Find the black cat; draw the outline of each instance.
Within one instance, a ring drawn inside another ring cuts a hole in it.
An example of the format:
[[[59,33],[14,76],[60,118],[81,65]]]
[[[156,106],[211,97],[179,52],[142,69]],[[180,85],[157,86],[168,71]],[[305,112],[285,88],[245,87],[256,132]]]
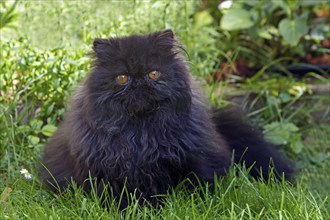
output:
[[[49,140],[43,156],[41,176],[46,184],[52,188],[57,185],[60,189],[68,188],[71,178],[88,192],[90,183],[85,183],[89,176],[97,179],[100,193],[105,182],[110,185],[115,196],[119,196],[124,184],[129,192],[137,192],[140,197],[152,201],[151,196],[166,193],[168,189],[186,178],[197,176],[201,182],[212,182],[215,175],[225,175],[227,168],[231,165],[232,152],[235,151],[235,162],[244,161],[247,167],[254,165],[251,175],[257,177],[262,174],[264,178],[268,178],[268,170],[271,158],[280,178],[283,171],[288,179],[293,171],[288,161],[282,158],[272,145],[264,141],[259,133],[230,111],[218,110],[212,113],[204,102],[198,88],[189,73],[186,62],[180,54],[181,48],[170,29],[146,35],[135,35],[121,38],[95,39],[93,48],[95,56],[94,69],[81,86],[76,91],[69,109],[54,136]]]

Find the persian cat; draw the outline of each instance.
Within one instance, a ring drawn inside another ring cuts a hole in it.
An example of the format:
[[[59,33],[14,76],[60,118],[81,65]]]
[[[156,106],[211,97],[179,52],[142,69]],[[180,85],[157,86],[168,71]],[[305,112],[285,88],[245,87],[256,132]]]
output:
[[[152,196],[165,193],[186,178],[197,179],[201,182],[213,182],[214,176],[225,175],[233,157],[235,162],[244,162],[247,167],[254,166],[250,173],[254,177],[262,176],[267,179],[270,160],[274,166],[280,179],[283,172],[288,179],[293,171],[289,162],[270,144],[265,141],[257,131],[234,113],[226,110],[211,111],[205,103],[199,89],[189,73],[186,61],[181,54],[182,49],[171,30],[167,30],[144,35],[135,35],[121,38],[95,39],[93,46],[94,57],[93,70],[78,88],[73,97],[69,108],[57,131],[47,144],[43,153],[41,176],[43,180],[50,188],[63,190],[69,186],[72,180],[88,191],[90,183],[86,180],[90,177],[97,179],[99,194],[103,189],[104,183],[110,186],[115,197],[119,196],[124,186],[128,192],[135,192],[144,200],[153,202]]]

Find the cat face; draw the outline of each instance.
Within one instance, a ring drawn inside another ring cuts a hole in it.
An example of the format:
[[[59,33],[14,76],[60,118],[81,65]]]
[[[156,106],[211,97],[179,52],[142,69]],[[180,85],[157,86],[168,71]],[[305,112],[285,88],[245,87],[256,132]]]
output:
[[[172,31],[167,30],[162,32],[157,32],[147,35],[136,35],[122,38],[96,39],[94,42],[94,51],[96,59],[94,63],[94,70],[88,78],[87,84],[90,100],[95,107],[118,112],[123,112],[130,116],[143,116],[151,114],[160,109],[165,109],[184,110],[188,109],[191,101],[191,97],[189,83],[189,78],[184,60],[178,55],[180,47],[174,37]]]

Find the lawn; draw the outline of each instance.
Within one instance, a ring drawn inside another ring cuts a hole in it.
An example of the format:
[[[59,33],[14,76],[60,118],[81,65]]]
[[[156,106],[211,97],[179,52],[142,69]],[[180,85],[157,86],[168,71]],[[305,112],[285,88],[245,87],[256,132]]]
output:
[[[5,23],[5,12],[9,11],[14,1],[1,2],[0,53],[0,190],[1,197],[0,210],[0,219],[326,219],[330,219],[330,134],[329,117],[330,105],[329,70],[313,68],[303,75],[292,75],[286,71],[279,73],[273,70],[289,63],[301,53],[301,45],[307,45],[302,37],[296,46],[294,38],[280,46],[287,55],[282,57],[269,57],[276,44],[263,45],[259,38],[254,39],[257,47],[246,48],[241,39],[247,39],[250,33],[226,29],[226,26],[217,20],[219,11],[211,5],[213,1],[171,0],[155,1],[131,1],[20,1],[9,15],[13,15],[12,22]],[[185,55],[189,62],[191,71],[205,89],[205,94],[212,106],[223,106],[229,103],[235,103],[243,108],[250,118],[252,123],[262,128],[267,139],[275,143],[296,164],[297,172],[294,182],[279,182],[272,178],[268,180],[254,180],[249,177],[247,168],[235,165],[228,171],[228,175],[215,180],[213,194],[207,185],[188,190],[181,186],[172,189],[165,195],[158,195],[163,201],[161,209],[148,206],[139,206],[133,194],[128,208],[119,212],[118,206],[109,196],[104,198],[105,207],[95,193],[85,194],[78,187],[75,193],[67,192],[61,195],[56,195],[43,188],[38,173],[39,162],[44,144],[56,129],[73,89],[88,73],[91,66],[90,50],[93,39],[99,37],[112,37],[146,33],[167,28],[171,28],[187,52]],[[232,71],[243,57],[252,57],[251,66],[257,59],[259,64],[252,76],[223,69],[225,63]],[[298,7],[311,7],[311,13],[326,7],[326,1],[316,1],[315,5]],[[329,50],[323,49],[324,54],[329,54]]]

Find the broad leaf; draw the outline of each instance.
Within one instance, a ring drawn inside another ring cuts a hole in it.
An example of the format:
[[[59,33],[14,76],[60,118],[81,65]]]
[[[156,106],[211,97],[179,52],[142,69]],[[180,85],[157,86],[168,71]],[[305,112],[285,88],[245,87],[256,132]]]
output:
[[[206,26],[212,24],[213,20],[213,18],[208,10],[203,10],[205,11],[198,12],[195,14],[194,19],[194,27],[196,28],[200,28],[204,26]]]
[[[303,35],[307,33],[308,29],[306,21],[306,19],[301,17],[298,17],[293,20],[287,19],[283,19],[279,24],[279,31],[284,40],[292,46],[296,46]]]
[[[32,135],[29,135],[28,138],[28,140],[31,145],[35,145],[39,143],[40,142],[40,138],[36,136]]]
[[[273,122],[264,126],[265,132],[265,136],[267,140],[275,144],[279,145],[284,144],[284,145],[289,143],[291,135],[299,130],[294,124],[290,123]]]
[[[293,134],[290,138],[290,144],[291,142],[290,146],[293,152],[297,154],[301,152],[304,146],[304,145],[301,139],[301,135],[297,133],[298,134]]]
[[[42,134],[48,137],[52,136],[52,135],[56,130],[57,129],[54,125],[48,124],[46,125],[42,128]]]
[[[225,13],[221,20],[220,26],[222,29],[231,31],[232,30],[246,29],[252,27],[254,24],[251,14],[247,10],[236,8],[232,8],[234,9],[229,9],[226,14]]]

